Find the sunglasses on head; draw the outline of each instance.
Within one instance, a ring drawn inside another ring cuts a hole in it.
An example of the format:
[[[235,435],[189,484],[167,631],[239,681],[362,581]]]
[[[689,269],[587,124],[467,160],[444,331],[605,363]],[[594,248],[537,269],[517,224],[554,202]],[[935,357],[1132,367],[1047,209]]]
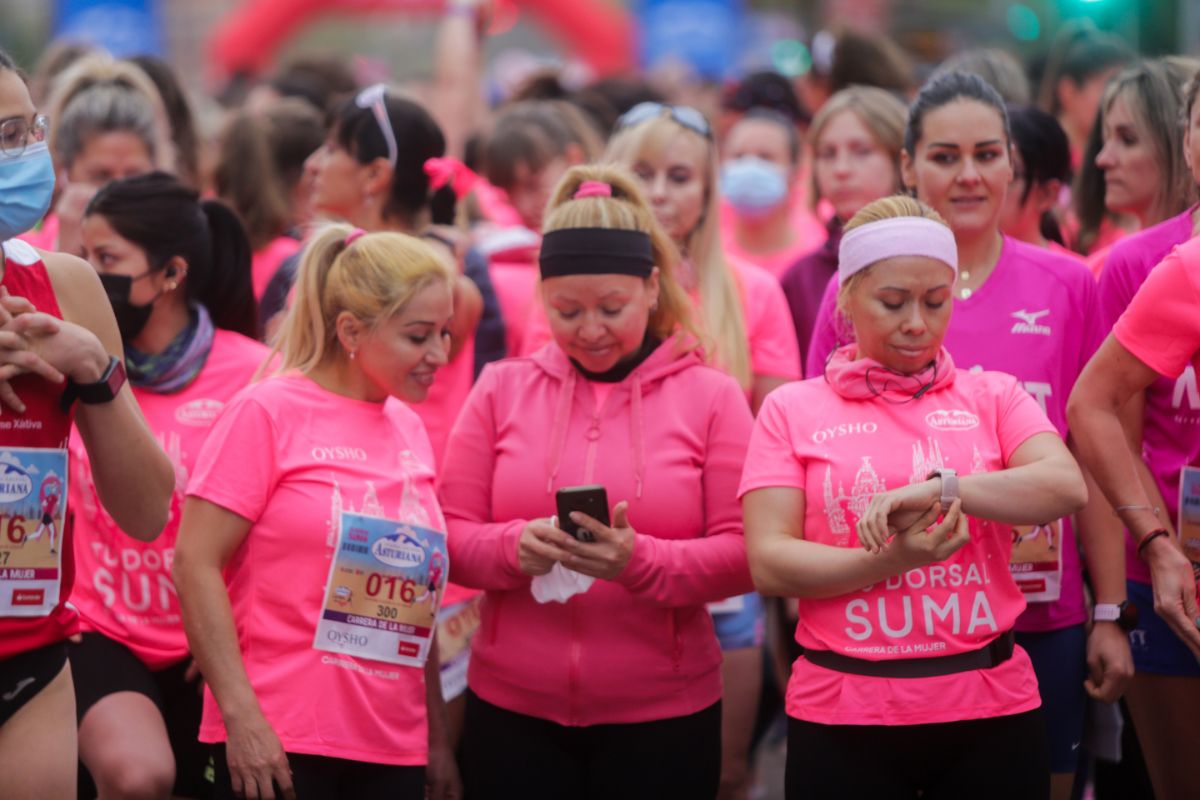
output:
[[[682,126],[708,139],[712,139],[712,129],[706,117],[697,109],[687,106],[678,106],[649,101],[637,104],[619,118],[616,127],[618,131],[629,128],[663,115],[667,111],[671,119]]]
[[[395,135],[389,118],[385,101],[387,90],[386,84],[379,83],[360,90],[355,100],[356,106],[363,109],[370,109],[385,140],[387,146],[389,163],[395,168],[398,158],[398,147]]]

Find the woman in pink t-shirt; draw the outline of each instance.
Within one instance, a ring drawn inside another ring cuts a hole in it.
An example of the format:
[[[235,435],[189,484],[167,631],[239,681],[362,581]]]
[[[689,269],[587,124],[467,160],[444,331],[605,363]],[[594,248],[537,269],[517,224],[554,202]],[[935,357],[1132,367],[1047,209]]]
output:
[[[945,219],[954,231],[961,272],[953,294],[955,318],[946,334],[945,347],[965,369],[993,369],[1013,375],[1035,397],[1065,440],[1069,434],[1064,407],[1074,382],[1103,337],[1095,281],[1080,262],[1001,234],[998,223],[1013,176],[1005,108],[998,94],[979,77],[951,71],[932,79],[922,90],[910,113],[903,164],[904,182]],[[1088,627],[1082,563],[1085,558],[1096,602],[1110,606],[1125,600],[1124,576],[1117,562],[1115,520],[1096,493],[1077,519],[1063,519],[1045,527],[1014,530],[1013,571],[1030,604],[1016,626],[1018,640],[1031,656],[1041,686],[1050,736],[1056,798],[1069,797],[1082,742],[1089,665],[1095,681],[1089,688],[1107,703],[1118,697],[1132,670],[1127,639],[1114,623]],[[834,294],[828,292],[810,355],[809,371],[818,375],[840,333]]]
[[[1070,421],[1083,457],[1135,542],[1130,559],[1148,579],[1130,579],[1130,596],[1137,602],[1136,627],[1131,634],[1138,672],[1129,691],[1129,704],[1157,798],[1188,798],[1200,795],[1200,778],[1194,764],[1194,743],[1200,739],[1200,613],[1197,606],[1196,566],[1200,559],[1200,471],[1193,430],[1181,427],[1195,415],[1195,374],[1200,365],[1200,240],[1194,239],[1176,249],[1150,273],[1079,380],[1069,402]],[[1173,450],[1160,445],[1142,448],[1139,435],[1130,440],[1131,425],[1125,420],[1132,400],[1149,391],[1163,378],[1180,380],[1174,411],[1148,409],[1145,428],[1172,429],[1180,440]],[[1181,379],[1186,371],[1193,375],[1190,381]]]
[[[198,674],[189,654],[170,571],[183,496],[201,446],[220,407],[247,384],[266,358],[267,349],[252,338],[256,333],[255,306],[249,275],[250,246],[235,212],[217,201],[200,201],[196,192],[165,173],[155,172],[106,184],[90,201],[81,229],[85,251],[107,292],[121,331],[129,380],[149,427],[172,459],[176,477],[170,519],[162,535],[147,544],[128,539],[100,503],[89,457],[78,434],[71,439],[70,505],[74,508],[77,578],[70,600],[80,613],[82,639],[70,648],[79,723],[79,756],[100,796],[207,796],[209,749],[197,741],[201,709]]]
[[[280,373],[245,389],[224,408],[199,454],[184,508],[173,570],[189,644],[207,683],[200,740],[215,744],[217,797],[263,797],[277,792],[304,797],[423,798],[427,780],[440,799],[455,780],[432,640],[446,575],[445,525],[434,493],[434,456],[422,424],[406,403],[421,403],[448,357],[453,275],[433,247],[406,235],[332,226],[311,238],[298,272],[296,297],[279,337]]]
[[[806,652],[795,664],[787,695],[789,726],[787,797],[906,797],[1043,798],[1049,795],[1048,754],[1036,679],[1026,651],[1014,644],[1012,629],[1026,602],[1007,566],[1014,525],[1041,525],[1078,511],[1087,497],[1083,478],[1060,436],[1036,403],[1010,375],[959,370],[942,343],[950,318],[959,258],[954,236],[936,212],[910,198],[889,198],[871,203],[849,222],[839,250],[840,301],[854,328],[857,342],[836,351],[822,376],[774,392],[758,416],[741,485],[752,573],[761,592],[801,598],[797,639]]]
[[[705,604],[750,589],[735,489],[752,420],[744,396],[732,377],[707,365],[690,318],[690,300],[674,278],[677,255],[630,174],[611,167],[575,167],[567,172],[549,204],[540,258],[541,289],[554,340],[531,356],[491,363],[478,380],[449,443],[440,491],[449,526],[452,572],[462,584],[485,590],[480,631],[473,643],[462,757],[467,793],[474,798],[714,798],[718,787],[721,747],[721,652]],[[553,524],[558,490],[597,485],[605,488],[611,526],[576,512],[558,525],[582,524],[597,541],[580,542]]]

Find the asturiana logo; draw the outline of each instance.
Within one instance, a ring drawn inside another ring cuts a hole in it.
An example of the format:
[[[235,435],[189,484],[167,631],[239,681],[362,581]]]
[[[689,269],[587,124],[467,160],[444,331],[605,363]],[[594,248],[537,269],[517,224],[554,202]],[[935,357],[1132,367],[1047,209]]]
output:
[[[27,470],[10,452],[4,452],[0,457],[0,502],[10,503],[25,499],[33,490],[33,482],[29,473],[36,470]]]
[[[371,549],[372,555],[379,561],[394,567],[405,568],[418,566],[425,562],[426,555],[425,551],[418,541],[406,534],[400,533],[396,535],[376,540]]]
[[[980,422],[978,417],[969,411],[959,410],[938,409],[927,414],[925,418],[927,424],[934,429],[942,431],[966,431],[978,427]]]
[[[175,412],[175,418],[181,424],[198,427],[210,427],[222,409],[224,404],[218,400],[202,398],[187,403],[177,408]]]

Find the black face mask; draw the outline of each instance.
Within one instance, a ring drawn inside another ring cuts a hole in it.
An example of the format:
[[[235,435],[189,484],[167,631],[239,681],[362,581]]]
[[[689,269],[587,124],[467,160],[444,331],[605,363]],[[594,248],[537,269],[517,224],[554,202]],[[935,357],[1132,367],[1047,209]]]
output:
[[[129,301],[133,280],[132,276],[100,273],[99,277],[108,297],[114,313],[123,342],[128,343],[138,336],[147,323],[153,309],[153,303],[138,306]]]

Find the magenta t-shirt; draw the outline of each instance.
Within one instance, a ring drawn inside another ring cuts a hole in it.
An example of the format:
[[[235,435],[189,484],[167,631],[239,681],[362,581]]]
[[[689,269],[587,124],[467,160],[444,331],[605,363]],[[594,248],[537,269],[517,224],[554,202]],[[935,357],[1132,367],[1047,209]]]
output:
[[[856,389],[868,385],[870,360],[854,360],[853,344],[836,352],[828,375],[790,384],[769,394],[757,418],[738,494],[779,486],[805,491],[804,539],[836,547],[860,547],[854,528],[873,495],[924,480],[933,468],[953,468],[963,475],[1004,469],[1015,450],[1033,435],[1056,430],[1041,409],[1010,375],[955,370],[953,359],[943,349],[937,383],[921,397],[876,397]],[[1026,603],[1007,567],[1013,542],[1010,529],[992,522],[970,519],[971,541],[948,559],[839,597],[800,599],[796,640],[803,648],[828,650],[869,661],[947,655],[978,649],[1012,627]],[[826,724],[912,725],[1017,714],[1040,705],[1036,679],[1026,653],[1018,646],[1012,659],[992,668],[929,678],[882,679],[832,671],[797,658],[787,690],[787,713],[794,718]]]
[[[1005,236],[1000,259],[986,282],[968,300],[955,300],[953,316],[943,344],[963,370],[995,370],[1015,376],[1036,400],[1064,439],[1067,435],[1066,402],[1081,370],[1101,343],[1104,334],[1094,277],[1079,261]],[[1079,550],[1070,520],[1063,520],[1059,540],[1054,546],[1061,548],[1062,574],[1059,598],[1056,602],[1031,602],[1016,627],[1019,631],[1049,631],[1086,621]],[[820,376],[831,348],[849,341],[852,334],[836,312],[836,278],[827,290],[810,349],[807,375]],[[1034,579],[1024,584],[1032,596],[1044,589],[1040,580]],[[1035,547],[1039,541],[1034,535],[1025,547]]]
[[[445,532],[445,525],[436,497],[433,454],[422,424],[409,407],[391,397],[384,404],[353,400],[326,390],[296,372],[255,383],[236,396],[220,415],[201,451],[187,493],[227,509],[253,524],[225,571],[241,656],[261,709],[287,751],[381,764],[420,765],[427,763],[428,739],[423,669],[313,648],[342,511],[412,523]],[[200,737],[203,742],[224,742],[226,735],[218,706],[207,688]]]
[[[1146,391],[1143,418],[1143,456],[1161,492],[1172,519],[1177,519],[1180,472],[1182,467],[1200,462],[1200,397],[1196,370],[1189,364],[1184,367],[1182,374],[1157,379]],[[1148,277],[1176,246],[1188,242],[1192,235],[1191,209],[1122,240],[1111,251],[1099,283],[1101,311],[1106,327],[1114,326]],[[1137,555],[1134,540],[1126,536],[1126,564],[1128,578],[1148,584],[1151,580],[1148,568]],[[1151,358],[1139,356],[1146,363],[1151,365]],[[1118,335],[1118,340],[1129,349],[1129,345]]]
[[[195,380],[180,392],[164,394],[133,387],[133,393],[150,428],[174,465],[176,477],[168,521],[162,533],[151,542],[140,542],[122,532],[100,502],[93,479],[89,457],[77,430],[73,430],[70,445],[69,505],[75,516],[76,578],[70,600],[79,612],[82,630],[98,632],[126,646],[153,671],[187,658],[189,651],[171,571],[183,499],[199,452],[224,404],[248,384],[269,353],[264,345],[229,331],[217,330],[209,356]]]

